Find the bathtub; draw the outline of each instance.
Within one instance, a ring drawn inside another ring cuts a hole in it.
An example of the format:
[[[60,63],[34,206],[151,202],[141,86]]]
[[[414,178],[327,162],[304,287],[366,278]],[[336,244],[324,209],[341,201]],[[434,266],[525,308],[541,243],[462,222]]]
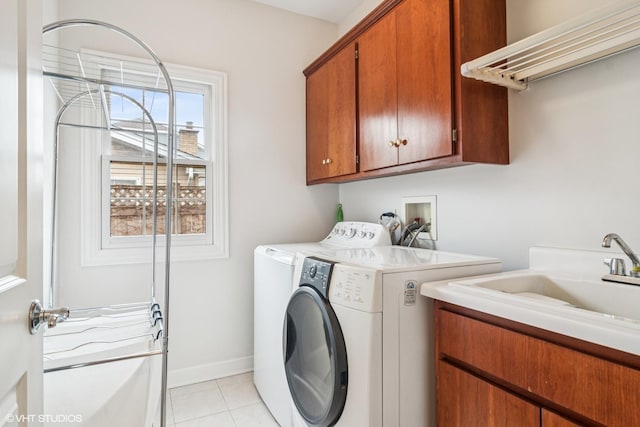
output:
[[[86,366],[81,365],[102,360],[160,350],[160,342],[153,339],[157,334],[156,329],[151,327],[147,309],[137,312],[111,316],[103,316],[85,319],[71,319],[47,330],[44,341],[44,399],[45,427],[75,426],[100,427],[145,427],[158,426],[160,403],[161,371],[161,354]],[[82,366],[71,369],[63,369],[69,365]]]

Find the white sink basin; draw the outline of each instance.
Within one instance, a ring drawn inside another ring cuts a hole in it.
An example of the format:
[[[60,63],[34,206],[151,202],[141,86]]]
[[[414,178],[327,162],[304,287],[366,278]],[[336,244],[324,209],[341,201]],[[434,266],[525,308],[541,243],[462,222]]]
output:
[[[493,292],[504,293],[521,300],[521,303],[534,303],[559,309],[576,308],[593,312],[611,319],[623,321],[640,323],[640,287],[631,285],[620,284],[602,281],[591,281],[579,279],[559,278],[553,278],[543,274],[531,274],[525,273],[489,279],[484,279],[456,282],[451,285],[466,286],[480,288]]]
[[[603,281],[601,279],[607,272],[602,263],[603,258],[613,256],[606,252],[563,250],[551,248],[531,248],[530,253],[530,269],[526,270],[448,281],[425,283],[421,286],[421,294],[427,297],[447,302],[601,345],[638,355],[640,355],[640,286]]]

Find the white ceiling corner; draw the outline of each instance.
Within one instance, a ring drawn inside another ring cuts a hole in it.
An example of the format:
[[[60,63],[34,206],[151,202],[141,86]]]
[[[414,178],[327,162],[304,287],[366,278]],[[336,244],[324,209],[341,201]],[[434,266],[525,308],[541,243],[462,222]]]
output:
[[[274,7],[290,11],[296,13],[321,19],[338,24],[351,12],[365,0],[253,0],[253,1]]]

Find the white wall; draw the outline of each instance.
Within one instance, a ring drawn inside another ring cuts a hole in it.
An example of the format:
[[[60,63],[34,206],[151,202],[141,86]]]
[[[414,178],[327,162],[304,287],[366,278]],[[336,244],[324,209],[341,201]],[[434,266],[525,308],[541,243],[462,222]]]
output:
[[[337,26],[245,0],[151,0],[127,1],[65,0],[60,3],[59,18],[89,18],[109,22],[130,31],[150,45],[164,61],[227,72],[229,95],[229,134],[230,258],[205,262],[178,262],[173,265],[172,274],[170,354],[170,380],[174,384],[205,379],[251,368],[253,347],[253,250],[259,243],[320,240],[333,224],[335,204],[338,198],[338,186],[332,185],[306,187],[305,181],[305,82],[302,70],[337,38]],[[148,266],[78,268],[79,244],[79,209],[72,209],[63,219],[63,247],[69,290],[66,298],[105,301],[133,298],[131,278],[147,277]],[[87,32],[74,40],[78,46],[127,54],[135,53],[94,32]],[[72,174],[67,180],[67,196],[71,202],[75,194]],[[73,174],[74,159],[65,166],[65,173]]]
[[[381,3],[381,0],[362,0],[360,4],[338,24],[338,28],[340,36],[344,35],[347,32],[353,27],[369,13],[376,7]]]
[[[528,265],[527,250],[532,244],[591,249],[599,249],[602,238],[607,232],[618,232],[633,247],[640,251],[640,200],[633,188],[640,178],[638,163],[640,156],[640,81],[637,70],[640,59],[640,48],[630,52],[531,84],[527,91],[509,93],[509,116],[511,164],[507,166],[476,165],[345,184],[340,185],[340,197],[344,207],[345,219],[376,220],[381,212],[396,209],[400,213],[400,197],[405,196],[438,195],[438,249],[494,256],[504,259],[506,269],[524,268]],[[552,1],[507,0],[509,40],[514,41],[590,9],[613,2],[573,0],[560,2]]]

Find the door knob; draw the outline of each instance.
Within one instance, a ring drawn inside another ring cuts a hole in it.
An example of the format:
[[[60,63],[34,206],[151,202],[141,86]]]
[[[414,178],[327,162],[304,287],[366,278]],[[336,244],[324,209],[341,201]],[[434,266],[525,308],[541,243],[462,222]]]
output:
[[[38,300],[33,300],[30,307],[29,314],[29,325],[31,334],[37,334],[44,323],[49,327],[55,327],[57,323],[66,320],[69,316],[69,309],[64,307],[55,309],[45,310],[42,305]]]

